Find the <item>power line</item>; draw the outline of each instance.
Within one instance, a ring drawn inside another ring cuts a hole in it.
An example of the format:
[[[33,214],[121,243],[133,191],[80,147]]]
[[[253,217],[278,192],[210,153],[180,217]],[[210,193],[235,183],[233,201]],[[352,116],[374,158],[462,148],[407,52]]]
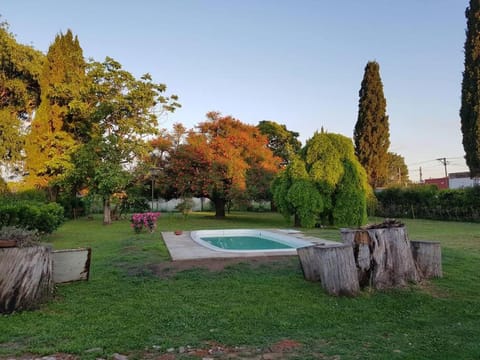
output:
[[[441,158],[435,159],[441,162],[444,166],[445,173],[445,177],[448,177],[447,165],[448,161],[447,163],[447,158],[443,157],[445,158]]]

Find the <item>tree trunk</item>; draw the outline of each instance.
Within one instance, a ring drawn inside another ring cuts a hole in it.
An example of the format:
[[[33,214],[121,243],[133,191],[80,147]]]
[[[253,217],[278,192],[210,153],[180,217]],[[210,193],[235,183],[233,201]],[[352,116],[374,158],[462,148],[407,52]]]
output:
[[[104,207],[103,216],[103,223],[104,225],[108,225],[112,222],[111,218],[110,199],[111,198],[104,198],[103,201],[103,209]]]
[[[314,245],[297,249],[305,279],[312,281],[320,281],[323,287],[329,294],[337,296],[354,296],[358,294],[360,290],[352,248],[351,245],[343,244],[332,246]]]
[[[224,219],[225,217],[225,212],[226,200],[222,198],[216,198],[212,201],[214,202],[215,210],[215,217],[217,218]]]
[[[341,234],[344,243],[353,246],[355,260],[357,267],[360,286],[370,286],[379,289],[404,286],[409,282],[418,282],[420,277],[417,271],[410,247],[410,242],[404,227],[394,227],[392,228],[383,228],[363,230],[347,229],[342,229]]]
[[[301,223],[300,218],[296,212],[294,215],[294,227],[301,227]]]
[[[417,266],[417,269],[425,279],[440,277],[444,276],[443,275],[442,271],[441,252],[440,242],[419,241],[411,241],[411,248],[413,257]]]
[[[37,308],[41,303],[49,298],[53,292],[53,277],[51,249],[43,246],[35,246],[33,247],[0,249],[0,313],[10,313],[14,311],[33,309]]]

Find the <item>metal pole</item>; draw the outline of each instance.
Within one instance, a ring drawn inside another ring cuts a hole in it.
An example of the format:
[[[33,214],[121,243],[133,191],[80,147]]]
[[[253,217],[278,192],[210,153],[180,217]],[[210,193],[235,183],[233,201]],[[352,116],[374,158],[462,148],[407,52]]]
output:
[[[153,210],[154,198],[154,176],[152,173],[151,193],[151,210]]]

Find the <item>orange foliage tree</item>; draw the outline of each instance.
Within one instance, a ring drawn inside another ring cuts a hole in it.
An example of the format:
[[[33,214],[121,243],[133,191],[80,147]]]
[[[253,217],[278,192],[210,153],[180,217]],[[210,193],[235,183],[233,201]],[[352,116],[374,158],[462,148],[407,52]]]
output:
[[[189,130],[184,143],[177,144],[176,148],[172,149],[166,170],[170,185],[178,197],[193,196],[201,196],[209,198],[215,206],[215,216],[219,218],[225,217],[225,208],[228,202],[234,199],[239,194],[246,193],[248,174],[263,172],[266,176],[277,173],[279,167],[280,159],[275,157],[267,145],[268,141],[267,137],[261,134],[257,127],[245,124],[230,116],[223,116],[216,112],[209,112],[207,116],[207,121],[198,124],[195,130]]]

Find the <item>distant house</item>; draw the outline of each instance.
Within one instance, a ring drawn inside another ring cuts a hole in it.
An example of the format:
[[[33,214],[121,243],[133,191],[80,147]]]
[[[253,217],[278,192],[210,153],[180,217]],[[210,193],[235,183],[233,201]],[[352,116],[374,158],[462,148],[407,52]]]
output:
[[[449,176],[449,188],[452,189],[459,189],[467,187],[471,187],[475,185],[475,184],[479,184],[480,179],[476,178],[471,178],[469,172],[458,172],[456,173],[450,173]]]
[[[424,182],[425,185],[433,185],[437,186],[437,188],[441,190],[444,189],[448,189],[449,187],[449,179],[448,177],[445,177],[441,178],[435,178],[425,179]]]

